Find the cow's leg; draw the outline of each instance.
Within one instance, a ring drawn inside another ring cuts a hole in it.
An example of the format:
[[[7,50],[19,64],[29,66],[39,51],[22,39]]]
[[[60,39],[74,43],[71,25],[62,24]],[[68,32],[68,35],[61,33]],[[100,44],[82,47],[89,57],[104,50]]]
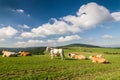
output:
[[[51,59],[53,59],[54,55],[54,53],[52,49],[50,52]]]
[[[65,58],[64,51],[62,50],[60,54],[61,55],[61,59],[64,60]]]
[[[53,59],[54,55],[55,54],[51,54],[51,59]]]

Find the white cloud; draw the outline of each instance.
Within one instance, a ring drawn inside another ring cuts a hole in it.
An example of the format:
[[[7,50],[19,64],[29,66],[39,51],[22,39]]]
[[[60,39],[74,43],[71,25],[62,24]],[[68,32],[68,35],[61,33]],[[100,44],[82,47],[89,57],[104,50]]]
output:
[[[26,42],[18,42],[17,41],[16,46],[21,47],[35,46],[43,46],[44,45],[45,46],[52,45],[52,46],[57,43],[63,43],[67,41],[70,41],[77,40],[81,39],[81,37],[77,35],[72,35],[70,36],[61,37],[51,40],[29,40]]]
[[[114,19],[111,15],[109,11],[104,7],[92,2],[93,3],[89,3],[85,5],[81,6],[77,13],[76,14],[78,15],[70,15],[60,18],[59,20],[53,19],[54,20],[53,24],[49,23],[46,23],[36,28],[34,28],[29,32],[23,32],[21,35],[21,37],[25,38],[38,37],[45,37],[51,35],[57,35],[71,33],[77,33],[87,29],[91,29],[92,28],[97,26],[95,25],[106,22],[113,21]]]
[[[105,39],[112,39],[113,37],[113,36],[106,34],[107,35],[103,35],[102,38]]]
[[[3,40],[7,38],[11,38],[12,36],[16,35],[16,34],[18,31],[12,27],[11,26],[7,26],[7,27],[0,28],[0,39]]]
[[[95,25],[106,22],[110,21],[114,20],[113,19],[110,13],[106,8],[95,3],[88,3],[88,4],[81,6],[78,12],[77,11],[77,16],[74,16],[70,15],[62,18],[64,19],[64,20],[71,23],[75,26],[80,27],[82,29],[88,29],[95,26]]]
[[[30,27],[28,25],[24,24],[23,27],[24,28],[29,29]]]
[[[21,25],[19,24],[17,27],[24,29],[29,29],[31,27],[25,24]]]
[[[56,40],[35,40],[31,39],[29,40],[25,42],[26,41],[17,42],[15,45],[18,47],[26,47],[39,46],[45,46],[52,45],[53,46],[55,42],[56,44]]]
[[[12,9],[13,12],[18,13],[25,16],[30,17],[30,14],[28,14],[22,9]]]
[[[27,43],[23,41],[21,42],[17,42],[16,45],[18,47],[23,47],[28,46],[25,44]]]
[[[37,45],[41,44],[45,42],[41,40],[28,40],[27,42],[21,41],[23,42],[17,42],[16,45],[18,47],[26,47],[39,46]]]
[[[23,15],[24,11],[23,9],[22,9],[12,9],[13,12],[22,13]]]
[[[25,33],[22,33],[20,37],[23,38],[21,37],[26,38],[30,38],[35,35],[31,34],[33,33],[27,32],[23,32]]]
[[[113,18],[117,21],[120,21],[120,12],[114,12],[111,14]]]
[[[22,9],[17,9],[16,11],[20,13],[24,13],[24,10]]]
[[[76,35],[70,35],[72,36],[67,36],[58,38],[58,40],[56,41],[60,42],[64,42],[68,41],[77,40],[81,39],[80,36]]]
[[[30,31],[32,32],[23,32],[21,35],[21,37],[25,38],[34,37],[44,37],[50,35],[62,34],[71,33],[69,32],[75,33],[80,31],[79,28],[75,27],[77,28],[70,26],[72,25],[69,25],[63,21],[56,21],[52,24],[48,23],[44,24],[43,25],[38,27],[39,28],[34,28]]]

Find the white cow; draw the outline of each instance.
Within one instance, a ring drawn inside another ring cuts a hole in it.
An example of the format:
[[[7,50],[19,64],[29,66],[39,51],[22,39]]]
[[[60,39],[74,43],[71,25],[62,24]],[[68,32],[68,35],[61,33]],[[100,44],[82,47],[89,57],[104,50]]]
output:
[[[65,59],[64,50],[62,48],[56,49],[58,48],[49,48],[50,50],[51,59],[52,59],[56,56],[61,56],[61,59],[64,60]],[[47,46],[47,48],[48,48],[48,47]]]
[[[2,53],[3,53],[2,57],[7,57],[16,56],[19,55],[15,52],[11,52],[7,50],[3,50]]]

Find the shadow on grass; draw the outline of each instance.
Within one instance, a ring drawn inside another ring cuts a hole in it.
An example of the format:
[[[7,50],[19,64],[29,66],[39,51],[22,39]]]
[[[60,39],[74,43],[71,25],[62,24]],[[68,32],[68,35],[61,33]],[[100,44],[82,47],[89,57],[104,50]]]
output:
[[[67,58],[64,60],[76,60],[78,59]]]

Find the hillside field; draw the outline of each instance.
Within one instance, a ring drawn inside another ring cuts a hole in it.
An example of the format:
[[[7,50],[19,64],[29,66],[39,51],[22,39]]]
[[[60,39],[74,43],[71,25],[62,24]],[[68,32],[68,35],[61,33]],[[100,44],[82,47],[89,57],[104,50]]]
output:
[[[67,47],[63,49],[66,57],[66,60],[61,60],[61,58],[59,57],[57,57],[52,60],[51,61],[50,55],[49,53],[45,51],[44,54],[45,55],[34,55],[26,57],[19,56],[17,57],[4,57],[0,56],[0,80],[120,80],[120,49],[106,48],[96,48],[78,47]],[[92,61],[88,59],[89,60],[78,60],[72,59],[68,57],[68,53],[70,53],[73,52],[78,54],[82,54],[88,57],[91,55],[102,54],[103,57],[107,59],[110,63],[108,64],[104,64],[92,63]]]

